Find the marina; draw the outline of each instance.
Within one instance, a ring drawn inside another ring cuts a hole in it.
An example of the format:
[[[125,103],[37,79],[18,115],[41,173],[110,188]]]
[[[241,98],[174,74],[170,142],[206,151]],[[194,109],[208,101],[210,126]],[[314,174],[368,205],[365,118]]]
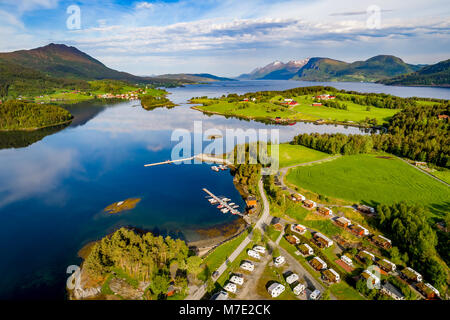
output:
[[[232,200],[231,199],[224,197],[219,197],[215,195],[207,189],[203,187],[203,191],[207,193],[210,196],[207,196],[208,201],[213,205],[218,203],[220,204],[216,207],[224,214],[229,212],[234,215],[239,215],[243,217],[244,217],[244,214],[243,214],[236,209],[240,206],[238,206],[233,203],[228,204],[228,202]]]

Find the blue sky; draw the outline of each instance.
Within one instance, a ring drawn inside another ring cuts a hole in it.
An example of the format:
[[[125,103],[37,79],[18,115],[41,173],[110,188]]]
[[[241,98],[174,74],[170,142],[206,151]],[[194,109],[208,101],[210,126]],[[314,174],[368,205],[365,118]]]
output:
[[[287,61],[317,56],[328,57],[346,61],[363,60],[378,54],[394,54],[409,63],[433,63],[450,58],[450,7],[446,1],[438,0],[381,1],[289,0],[225,0],[117,1],[11,0],[0,0],[0,51],[9,51],[32,48],[45,45],[51,42],[72,45],[93,56],[112,68],[141,75],[185,72],[189,73],[206,72],[227,76],[235,76],[276,60]],[[67,8],[73,4],[80,8],[80,30],[67,29]],[[380,11],[380,20],[374,20],[377,15],[367,12],[371,5],[376,5]]]

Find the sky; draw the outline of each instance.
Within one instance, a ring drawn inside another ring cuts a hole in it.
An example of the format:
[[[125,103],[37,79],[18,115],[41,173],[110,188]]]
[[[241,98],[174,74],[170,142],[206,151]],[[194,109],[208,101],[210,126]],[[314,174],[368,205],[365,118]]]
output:
[[[131,1],[113,0],[70,1],[59,0],[0,0],[0,51],[5,52],[23,49],[30,49],[52,43],[61,43],[73,46],[101,61],[109,67],[139,75],[150,75],[172,73],[210,73],[222,76],[237,76],[277,60],[284,62],[312,57],[326,57],[350,62],[367,59],[378,54],[389,54],[401,57],[406,63],[421,64],[431,64],[450,58],[450,6],[446,0],[410,0],[406,1],[364,0],[355,1],[341,0],[184,0]]]

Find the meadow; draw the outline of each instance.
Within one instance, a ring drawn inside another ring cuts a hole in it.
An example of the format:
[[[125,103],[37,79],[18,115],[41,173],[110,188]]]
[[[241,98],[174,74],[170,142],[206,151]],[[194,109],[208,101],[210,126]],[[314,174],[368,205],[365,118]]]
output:
[[[283,144],[279,144],[279,155],[280,167],[285,167],[294,165],[304,163],[315,161],[327,158],[331,155],[318,151],[299,145]]]
[[[450,191],[448,187],[410,166],[397,158],[384,154],[365,154],[361,155],[344,156],[333,161],[309,166],[295,168],[290,171],[287,177],[288,182],[308,190],[331,197],[375,206],[382,203],[387,204],[403,201],[420,204],[428,207],[433,213],[438,215],[447,213],[450,196]]]

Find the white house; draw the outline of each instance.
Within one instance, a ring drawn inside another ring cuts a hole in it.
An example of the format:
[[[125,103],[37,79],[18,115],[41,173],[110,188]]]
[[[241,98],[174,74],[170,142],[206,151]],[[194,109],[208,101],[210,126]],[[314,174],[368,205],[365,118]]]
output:
[[[247,271],[252,272],[254,269],[254,264],[251,263],[246,261],[247,262],[244,262],[239,266],[243,269]]]
[[[316,300],[320,297],[321,293],[319,289],[318,291],[317,289],[313,291],[310,295],[310,299],[312,300]]]
[[[293,289],[294,294],[297,295],[301,294],[305,289],[305,285],[300,283],[296,285]]]
[[[299,278],[299,276],[295,273],[293,273],[286,278],[286,282],[289,284],[291,284],[298,280]]]
[[[342,261],[348,265],[353,267],[353,263],[352,259],[345,255],[342,255],[340,258]]]
[[[277,267],[280,266],[285,263],[285,257],[283,256],[279,256],[277,257],[276,257],[274,261],[274,265]]]
[[[244,278],[236,275],[234,275],[230,278],[230,282],[231,282],[237,285],[243,285],[244,281]]]
[[[229,282],[224,286],[224,288],[225,290],[232,293],[236,293],[237,288],[236,284]]]
[[[380,283],[380,278],[376,276],[376,275],[371,272],[367,270],[364,270],[361,275],[363,277],[367,280],[371,281],[372,283],[372,285],[378,286]]]
[[[260,257],[259,253],[255,251],[250,249],[251,250],[247,250],[249,251],[247,252],[250,257],[254,258],[259,260],[260,258]]]
[[[278,283],[274,282],[276,283],[271,284],[268,289],[269,294],[274,298],[278,297],[280,294],[284,292],[285,288],[282,284]]]
[[[258,253],[265,254],[266,249],[265,247],[256,245],[256,246],[253,247],[253,251],[257,252]]]
[[[363,230],[363,234],[364,236],[368,236],[369,234],[369,230],[365,228],[359,224],[357,226]]]

